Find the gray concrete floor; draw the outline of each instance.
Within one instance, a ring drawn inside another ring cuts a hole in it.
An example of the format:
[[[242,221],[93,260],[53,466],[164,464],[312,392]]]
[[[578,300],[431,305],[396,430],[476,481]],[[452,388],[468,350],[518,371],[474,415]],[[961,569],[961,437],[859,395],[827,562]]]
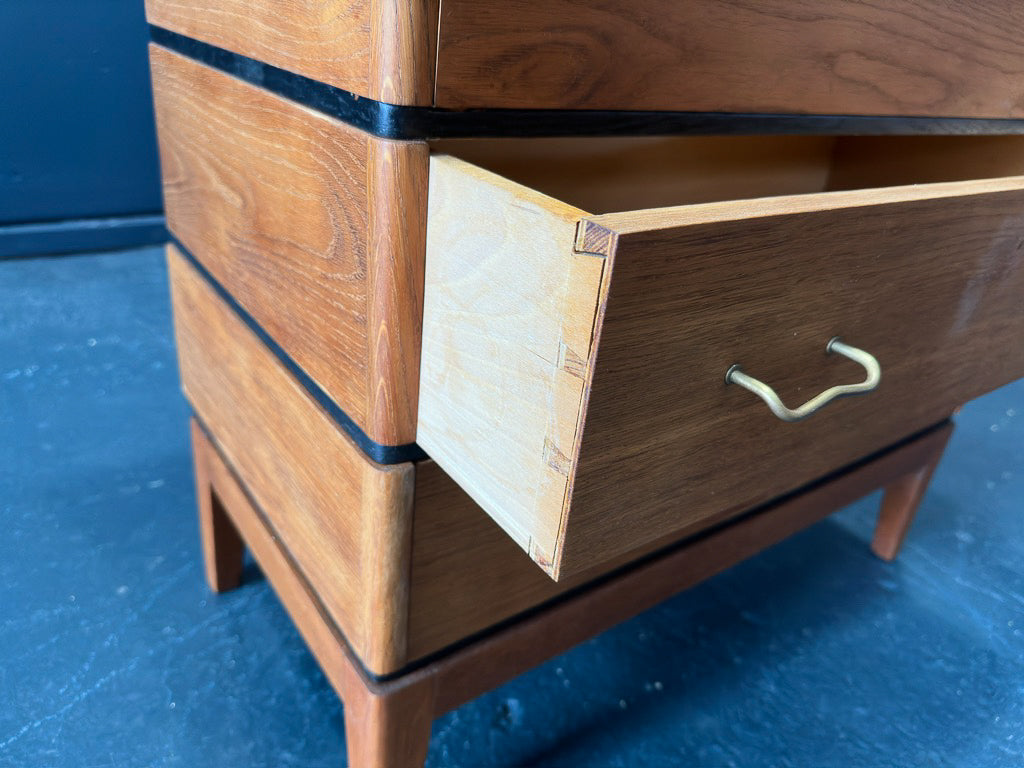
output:
[[[0,766],[339,766],[345,762],[341,706],[266,583],[253,568],[243,588],[218,598],[208,593],[201,574],[184,403],[179,393],[161,252],[144,251],[0,263]],[[899,562],[883,565],[867,551],[878,496],[866,499],[773,549],[585,644],[435,722],[429,766],[1020,766],[1024,750],[1024,381],[968,405]]]

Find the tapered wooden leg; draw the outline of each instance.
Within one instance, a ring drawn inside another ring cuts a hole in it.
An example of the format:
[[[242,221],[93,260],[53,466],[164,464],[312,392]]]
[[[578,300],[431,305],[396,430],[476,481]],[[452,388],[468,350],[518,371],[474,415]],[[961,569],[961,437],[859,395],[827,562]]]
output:
[[[429,680],[424,680],[384,695],[376,695],[365,689],[358,691],[346,690],[343,703],[348,764],[350,768],[422,768],[427,755],[434,711],[433,689]]]
[[[207,582],[213,591],[219,593],[234,589],[240,585],[244,562],[244,543],[224,509],[210,481],[206,453],[210,449],[206,438],[196,424],[192,421],[192,438],[198,505],[200,534]]]
[[[886,486],[871,547],[876,555],[886,561],[893,561],[898,554],[906,534],[914,518],[916,512],[926,492],[932,476],[941,459],[945,446],[952,431],[951,423],[947,430],[946,439],[942,441],[938,449],[931,457],[928,463],[909,474],[902,476]]]

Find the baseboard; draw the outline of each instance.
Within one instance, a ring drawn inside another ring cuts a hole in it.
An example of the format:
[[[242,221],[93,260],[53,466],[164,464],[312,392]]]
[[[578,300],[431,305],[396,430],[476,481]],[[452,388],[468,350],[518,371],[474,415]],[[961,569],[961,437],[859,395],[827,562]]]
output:
[[[5,225],[0,225],[0,259],[100,251],[163,243],[168,240],[164,217],[161,213],[132,216],[58,221]]]

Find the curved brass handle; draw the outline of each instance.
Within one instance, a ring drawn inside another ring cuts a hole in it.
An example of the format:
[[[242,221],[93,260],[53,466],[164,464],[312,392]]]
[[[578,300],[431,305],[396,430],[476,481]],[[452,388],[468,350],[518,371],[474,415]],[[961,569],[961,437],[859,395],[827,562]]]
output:
[[[877,387],[881,379],[881,368],[876,358],[868,352],[842,343],[838,337],[833,337],[826,346],[826,353],[837,353],[858,363],[866,369],[867,376],[863,382],[857,384],[833,386],[794,409],[787,408],[773,389],[759,380],[744,374],[738,365],[731,366],[726,373],[726,383],[735,383],[752,392],[763,400],[777,417],[786,422],[794,422],[804,419],[831,401],[840,397],[870,392]]]

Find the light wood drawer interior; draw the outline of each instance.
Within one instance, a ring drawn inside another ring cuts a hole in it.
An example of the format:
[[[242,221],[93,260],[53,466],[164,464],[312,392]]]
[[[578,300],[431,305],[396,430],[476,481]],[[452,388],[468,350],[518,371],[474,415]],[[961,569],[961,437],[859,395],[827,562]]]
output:
[[[423,338],[417,442],[555,579],[731,517],[856,461],[944,418],[959,404],[1024,374],[1024,269],[1024,141],[1018,137],[722,137],[714,138],[463,141],[438,142],[431,158]],[[771,385],[792,406],[829,387],[863,379],[862,368],[824,350],[834,336],[874,354],[883,368],[881,385],[866,396],[838,400],[799,424],[781,422],[755,395],[724,380],[733,363]]]

